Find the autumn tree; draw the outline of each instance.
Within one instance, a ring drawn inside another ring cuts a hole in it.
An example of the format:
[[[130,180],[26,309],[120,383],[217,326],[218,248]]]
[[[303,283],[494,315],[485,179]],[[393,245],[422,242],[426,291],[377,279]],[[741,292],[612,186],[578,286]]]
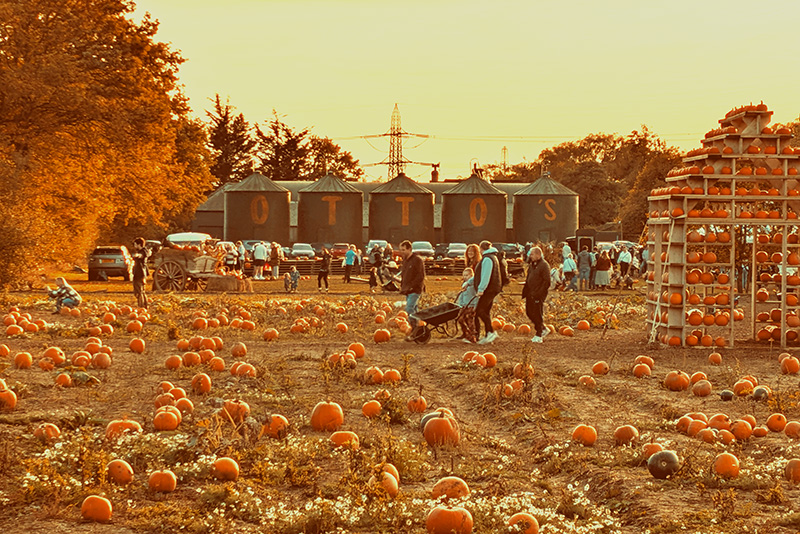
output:
[[[628,192],[620,206],[618,216],[625,234],[632,238],[641,234],[647,219],[648,197],[652,189],[665,185],[665,179],[669,170],[678,165],[681,160],[680,155],[676,149],[672,148],[651,155],[637,176],[633,186]]]
[[[133,226],[152,231],[162,230],[194,209],[211,180],[203,154],[206,137],[201,125],[189,119],[189,109],[177,86],[177,70],[183,59],[166,45],[155,40],[158,24],[148,16],[138,23],[130,19],[134,4],[127,0],[40,0],[36,2],[0,1],[0,169],[0,252],[5,260],[0,265],[0,283],[4,283],[44,262],[79,262],[100,237],[111,239]]]
[[[305,177],[308,180],[316,180],[330,173],[345,179],[357,180],[363,177],[364,171],[358,164],[358,160],[354,159],[351,153],[343,150],[330,139],[326,137],[311,136],[308,140],[308,161],[306,165],[307,173]]]
[[[254,156],[254,150],[257,144],[250,125],[245,119],[243,113],[235,114],[235,110],[227,100],[223,103],[219,94],[216,94],[213,103],[213,109],[205,112],[209,119],[209,147],[213,161],[210,168],[211,173],[216,179],[217,186],[233,182],[238,182],[253,173],[255,167]]]

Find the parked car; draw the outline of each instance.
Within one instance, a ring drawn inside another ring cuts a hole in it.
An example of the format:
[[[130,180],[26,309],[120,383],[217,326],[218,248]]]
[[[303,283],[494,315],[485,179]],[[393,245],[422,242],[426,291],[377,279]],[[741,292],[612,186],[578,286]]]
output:
[[[426,260],[430,260],[434,259],[434,249],[431,243],[426,241],[416,241],[412,243],[412,252],[416,253],[419,256]]]
[[[523,261],[524,251],[524,247],[516,243],[494,243],[494,247],[499,251],[505,252],[506,262],[518,262]]]
[[[127,248],[123,245],[104,245],[102,246],[97,246],[90,255],[88,261],[88,281],[95,281],[108,278],[112,276],[121,276],[126,282],[132,278],[133,260]]]
[[[447,249],[449,245],[446,243],[439,243],[434,246],[434,257],[437,261],[445,258]]]
[[[346,243],[336,243],[330,248],[331,256],[334,258],[344,258],[346,254],[347,250],[349,250],[350,245]]]
[[[293,259],[312,259],[312,260],[316,257],[316,253],[311,245],[306,243],[295,243],[291,249],[287,254],[287,256]]]
[[[465,256],[467,245],[466,243],[452,243],[448,245],[445,255],[446,259],[447,258],[453,259],[464,258]]]
[[[334,245],[331,243],[316,242],[310,244],[313,249],[317,257],[322,257],[324,247],[330,251]]]

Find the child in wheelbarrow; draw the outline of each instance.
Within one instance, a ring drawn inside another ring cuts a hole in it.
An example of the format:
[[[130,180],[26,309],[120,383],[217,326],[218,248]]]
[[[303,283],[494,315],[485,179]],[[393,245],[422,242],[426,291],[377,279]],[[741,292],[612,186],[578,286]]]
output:
[[[456,304],[462,308],[457,321],[462,330],[462,334],[458,339],[463,339],[465,343],[477,343],[477,333],[475,327],[475,309],[478,300],[474,284],[474,272],[472,268],[466,268],[462,273],[462,289],[457,298]]]

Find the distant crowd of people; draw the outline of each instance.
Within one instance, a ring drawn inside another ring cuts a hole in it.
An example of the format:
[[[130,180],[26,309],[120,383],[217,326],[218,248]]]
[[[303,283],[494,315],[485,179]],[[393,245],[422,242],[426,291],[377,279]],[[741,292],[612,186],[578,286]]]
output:
[[[603,290],[622,287],[631,289],[636,278],[647,272],[648,252],[647,247],[620,245],[603,246],[597,245],[591,250],[586,245],[576,254],[567,243],[562,243],[559,249],[550,250],[555,259],[550,271],[551,289],[558,291],[574,291]]]

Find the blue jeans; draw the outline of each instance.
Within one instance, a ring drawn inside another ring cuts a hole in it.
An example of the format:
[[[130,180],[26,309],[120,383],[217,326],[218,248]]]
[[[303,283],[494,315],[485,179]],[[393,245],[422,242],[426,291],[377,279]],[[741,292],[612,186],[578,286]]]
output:
[[[80,304],[79,301],[75,300],[71,298],[64,298],[64,299],[56,303],[56,310],[59,311],[64,306],[71,308],[76,307]]]
[[[421,294],[415,293],[411,293],[406,296],[406,311],[409,317],[408,321],[413,330],[417,325],[417,320],[412,318],[412,314],[413,315],[417,313],[417,304]]]

